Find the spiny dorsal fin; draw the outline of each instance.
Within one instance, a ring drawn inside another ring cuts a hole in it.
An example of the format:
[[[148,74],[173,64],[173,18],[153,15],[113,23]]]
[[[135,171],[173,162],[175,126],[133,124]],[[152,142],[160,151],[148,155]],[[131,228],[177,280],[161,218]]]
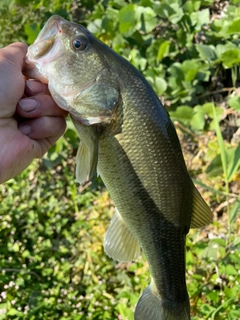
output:
[[[140,247],[138,242],[130,230],[129,230],[117,209],[115,209],[115,213],[111,221],[108,229],[104,239],[104,249],[108,256],[115,260],[123,262],[128,262],[136,260],[140,254]]]
[[[200,194],[196,188],[194,188],[193,193],[193,213],[192,215],[190,228],[199,228],[207,225],[211,223],[213,219],[213,215],[209,207]]]

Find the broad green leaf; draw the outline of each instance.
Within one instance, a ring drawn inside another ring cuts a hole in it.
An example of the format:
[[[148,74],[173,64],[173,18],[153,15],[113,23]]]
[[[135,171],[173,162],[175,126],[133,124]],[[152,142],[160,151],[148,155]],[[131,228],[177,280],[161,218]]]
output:
[[[201,1],[186,1],[183,6],[183,11],[189,13],[191,13],[195,11],[198,11],[200,7],[201,3]]]
[[[148,33],[152,31],[156,26],[158,21],[156,18],[156,14],[152,8],[147,7],[137,6],[136,9],[136,16],[137,22],[136,29]]]
[[[171,6],[173,8],[174,12],[174,14],[170,15],[168,18],[171,23],[175,24],[179,22],[182,18],[184,14],[182,9],[179,5],[178,3],[172,3]]]
[[[181,68],[183,70],[184,76],[186,81],[191,81],[195,78],[197,74],[201,69],[201,63],[198,61],[194,59],[190,60],[186,60],[182,63]]]
[[[165,3],[160,3],[159,7],[157,9],[157,14],[161,16],[161,17],[168,18],[172,15],[176,14],[175,13],[174,9],[169,5]]]
[[[230,107],[231,107],[237,111],[240,111],[240,97],[238,96],[234,96],[232,97],[231,97],[228,99],[228,103]]]
[[[133,4],[129,4],[120,10],[118,15],[119,21],[119,30],[121,33],[130,35],[134,32],[136,23],[136,6]]]
[[[203,109],[201,107],[197,106],[194,109],[194,114],[190,122],[190,124],[193,130],[203,130],[205,123],[205,113]]]
[[[191,20],[193,25],[195,25],[196,30],[200,30],[203,24],[209,24],[210,18],[210,13],[208,8],[196,12],[192,12],[190,16]]]
[[[183,12],[182,8],[176,3],[169,3],[171,4],[161,3],[157,10],[157,14],[161,16],[162,17],[167,18],[171,23],[175,24],[179,22],[182,18],[184,13]]]
[[[155,80],[156,92],[158,95],[162,95],[167,89],[167,83],[164,79],[160,77],[156,77]]]
[[[171,43],[171,42],[167,40],[165,41],[160,44],[157,56],[157,60],[158,62],[162,60],[164,57],[168,56]]]
[[[23,313],[14,308],[9,308],[11,309],[7,311],[7,315],[10,316],[17,316],[22,317],[23,315]]]
[[[177,62],[173,64],[172,64],[169,69],[170,74],[175,78],[176,84],[177,82],[180,86],[181,84],[181,82],[184,81],[185,77],[184,73],[181,67],[181,64]]]
[[[238,273],[236,269],[231,265],[230,264],[226,265],[222,264],[220,267],[220,272],[226,274],[227,276],[232,275],[237,275]]]
[[[212,45],[201,45],[197,44],[196,47],[196,48],[199,53],[200,58],[204,60],[216,60],[217,58],[215,50],[215,47]]]
[[[229,42],[224,43],[226,44],[218,44],[216,47],[216,53],[218,58],[222,58],[220,57],[226,52],[230,50],[234,50],[239,48],[235,45],[236,44]]]
[[[96,34],[101,31],[102,25],[102,20],[100,19],[95,19],[94,21],[90,22],[89,21],[88,27],[87,27],[90,32],[94,34]]]
[[[186,125],[190,125],[189,124],[194,114],[194,112],[193,108],[186,106],[179,106],[176,111],[170,111],[169,113],[172,119],[173,120],[177,120],[181,122]]]
[[[237,49],[232,49],[227,51],[222,54],[220,58],[222,62],[224,67],[226,68],[230,68],[234,65],[236,65],[240,63],[240,50],[236,48]]]
[[[202,107],[204,111],[210,118],[214,118],[214,115],[213,110],[214,104],[212,103],[205,103]],[[215,107],[215,111],[218,121],[220,120],[221,116],[223,113],[223,109],[220,107]]]
[[[233,21],[230,25],[227,31],[228,35],[229,34],[235,33],[234,34],[240,33],[240,19],[237,19]]]

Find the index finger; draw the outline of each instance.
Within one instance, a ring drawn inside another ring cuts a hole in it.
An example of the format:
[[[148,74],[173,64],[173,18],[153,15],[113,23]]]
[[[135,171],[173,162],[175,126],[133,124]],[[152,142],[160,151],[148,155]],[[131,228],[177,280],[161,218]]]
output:
[[[49,94],[50,96],[50,93],[48,89],[48,85],[46,84],[44,84],[37,80],[27,80],[26,82],[25,89],[25,93],[27,96],[31,96],[41,94]]]

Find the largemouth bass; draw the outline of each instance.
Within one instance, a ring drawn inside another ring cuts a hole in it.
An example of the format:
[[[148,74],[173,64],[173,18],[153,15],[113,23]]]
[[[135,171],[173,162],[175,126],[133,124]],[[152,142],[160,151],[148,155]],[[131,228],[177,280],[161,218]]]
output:
[[[211,211],[195,187],[187,171],[177,134],[167,112],[146,80],[130,63],[94,37],[91,33],[82,26],[65,20],[58,16],[52,16],[47,22],[34,43],[29,47],[26,61],[29,65],[25,73],[30,77],[48,83],[49,89],[55,101],[60,107],[69,111],[81,140],[76,161],[76,178],[82,185],[90,180],[97,170],[105,184],[116,206],[116,210],[104,240],[104,249],[109,256],[118,261],[135,261],[142,250],[148,260],[151,276],[151,283],[144,291],[136,307],[134,320],[161,320],[165,319],[180,320],[190,319],[190,307],[185,278],[185,239],[189,229],[205,226],[212,221]]]

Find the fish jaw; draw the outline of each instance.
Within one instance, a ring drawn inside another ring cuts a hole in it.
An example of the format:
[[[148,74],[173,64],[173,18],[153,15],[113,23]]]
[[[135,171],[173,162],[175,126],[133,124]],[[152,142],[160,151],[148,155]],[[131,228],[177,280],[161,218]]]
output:
[[[26,56],[26,67],[24,72],[27,77],[35,79],[40,81],[48,84],[49,80],[45,72],[45,68],[50,62],[59,58],[63,54],[64,50],[64,45],[62,41],[62,25],[65,20],[60,17],[56,16],[52,16],[45,25],[39,34],[37,38],[33,44],[28,48],[28,52]]]

